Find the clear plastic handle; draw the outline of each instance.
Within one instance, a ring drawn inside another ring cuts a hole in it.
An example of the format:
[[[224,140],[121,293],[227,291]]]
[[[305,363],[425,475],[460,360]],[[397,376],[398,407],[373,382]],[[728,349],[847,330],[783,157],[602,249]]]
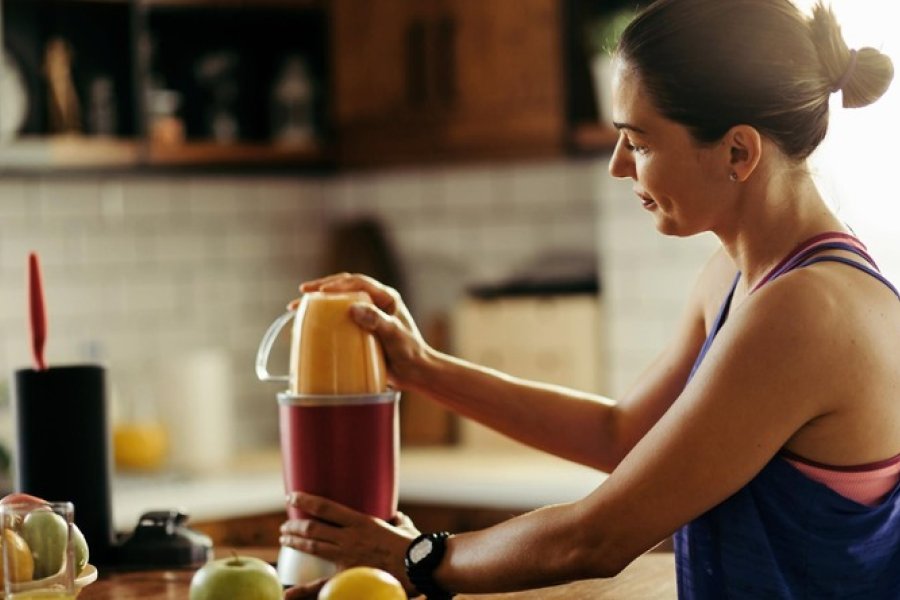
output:
[[[291,320],[296,315],[296,311],[291,310],[278,317],[270,326],[262,338],[258,351],[256,359],[256,373],[259,380],[264,381],[289,381],[289,375],[271,375],[268,371],[267,365],[270,353],[275,340],[280,332],[287,322]]]

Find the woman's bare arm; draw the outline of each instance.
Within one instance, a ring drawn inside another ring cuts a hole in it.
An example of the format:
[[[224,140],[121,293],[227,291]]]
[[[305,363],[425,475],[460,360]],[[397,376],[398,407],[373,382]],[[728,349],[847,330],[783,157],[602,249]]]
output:
[[[402,389],[415,389],[459,413],[523,443],[561,457],[609,472],[661,416],[682,390],[691,367],[705,336],[705,295],[712,277],[721,277],[721,268],[707,266],[689,300],[676,336],[645,371],[639,380],[619,402],[597,395],[511,376],[437,351],[425,344],[396,292],[364,276],[341,274],[306,284],[300,289],[354,290],[361,289],[367,291],[379,309],[357,320],[378,336],[385,350],[394,383]]]
[[[755,476],[798,430],[835,407],[835,374],[840,372],[841,348],[833,348],[833,329],[816,314],[816,298],[792,294],[788,286],[775,286],[729,319],[691,383],[599,488],[581,501],[544,508],[481,531],[453,536],[435,577],[448,589],[475,593],[539,587],[582,578],[613,576],[633,559],[689,521],[726,499]]]

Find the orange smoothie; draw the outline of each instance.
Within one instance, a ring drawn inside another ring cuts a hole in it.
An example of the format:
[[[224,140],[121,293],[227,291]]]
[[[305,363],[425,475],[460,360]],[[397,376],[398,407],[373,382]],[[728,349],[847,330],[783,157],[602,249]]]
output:
[[[381,348],[373,335],[363,330],[350,319],[349,310],[352,304],[359,302],[371,303],[370,297],[364,292],[329,293],[323,292],[311,292],[302,296],[294,324],[291,351],[290,379],[289,390],[295,394],[367,394],[384,392],[387,388],[386,368]]]

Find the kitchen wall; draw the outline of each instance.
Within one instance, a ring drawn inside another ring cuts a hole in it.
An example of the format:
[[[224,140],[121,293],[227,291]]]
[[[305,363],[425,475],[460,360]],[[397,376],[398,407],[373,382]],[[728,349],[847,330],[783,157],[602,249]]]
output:
[[[329,227],[344,220],[374,215],[381,221],[407,278],[409,296],[418,318],[450,313],[468,284],[499,281],[535,258],[550,252],[599,255],[607,322],[600,333],[609,350],[606,380],[613,395],[623,391],[663,343],[683,305],[689,281],[707,255],[712,240],[669,240],[658,235],[632,196],[629,183],[609,179],[603,159],[348,174],[333,178],[145,176],[0,177],[0,367],[5,375],[30,364],[26,319],[25,267],[27,252],[37,249],[42,260],[50,324],[47,355],[51,365],[101,359],[108,366],[116,418],[151,416],[172,405],[160,403],[172,391],[173,365],[214,351],[225,362],[231,397],[214,400],[210,408],[235,415],[235,449],[250,449],[275,444],[277,423],[272,401],[278,384],[263,384],[255,380],[252,367],[259,338],[304,278],[321,274]]]
[[[161,396],[169,393],[173,365],[199,353],[214,351],[227,362],[233,397],[221,399],[218,409],[233,413],[237,424],[235,447],[246,449],[274,444],[277,424],[272,397],[278,385],[256,382],[252,367],[259,338],[305,278],[321,274],[330,225],[344,220],[373,215],[381,220],[407,277],[410,300],[418,317],[450,313],[469,283],[497,281],[546,252],[599,254],[608,322],[602,335],[612,351],[609,377],[610,392],[621,392],[661,346],[682,306],[689,280],[708,253],[710,240],[673,241],[659,236],[630,193],[630,184],[609,179],[604,160],[564,160],[513,165],[419,169],[323,178],[199,176],[104,176],[0,177],[0,367],[4,374],[30,364],[26,322],[25,265],[28,251],[38,250],[43,264],[50,325],[47,353],[51,365],[99,359],[108,364],[115,402],[115,418],[158,414]]]
[[[25,262],[28,251],[38,250],[43,265],[49,324],[47,354],[50,365],[100,359],[108,364],[112,391],[119,413],[145,418],[156,414],[164,380],[172,374],[173,363],[210,348],[221,352],[231,367],[242,441],[250,445],[272,437],[271,411],[258,411],[259,402],[271,400],[266,386],[249,387],[254,346],[270,318],[278,314],[295,289],[296,281],[313,274],[320,251],[324,218],[321,183],[315,180],[244,179],[218,178],[49,177],[0,179],[0,319],[3,373],[29,365],[26,321]]]

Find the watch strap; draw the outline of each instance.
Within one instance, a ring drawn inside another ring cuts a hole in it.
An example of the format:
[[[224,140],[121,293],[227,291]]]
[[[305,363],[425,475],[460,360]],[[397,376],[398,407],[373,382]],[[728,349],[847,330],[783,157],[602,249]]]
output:
[[[451,535],[447,532],[434,532],[432,533],[423,533],[413,540],[408,547],[404,561],[407,575],[410,581],[419,593],[423,595],[429,600],[450,600],[454,595],[446,590],[434,580],[434,572],[442,560],[446,551],[446,541]],[[418,560],[414,560],[411,553],[415,547],[426,540],[431,543],[431,550],[428,555]]]

